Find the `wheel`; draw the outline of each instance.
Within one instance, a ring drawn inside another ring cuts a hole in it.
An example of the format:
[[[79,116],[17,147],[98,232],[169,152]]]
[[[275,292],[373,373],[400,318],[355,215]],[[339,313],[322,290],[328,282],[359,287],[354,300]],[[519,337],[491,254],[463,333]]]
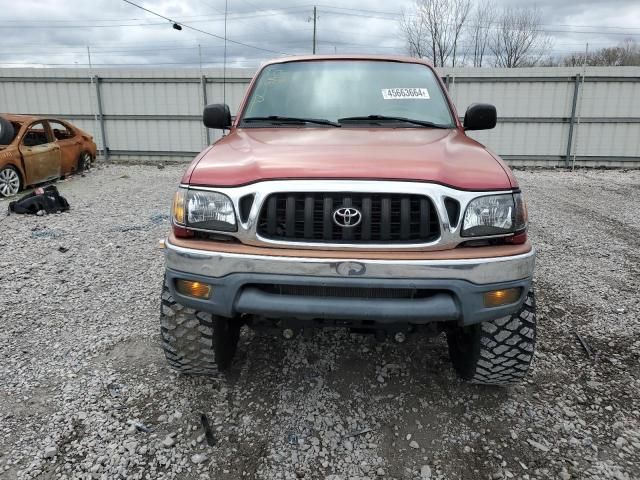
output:
[[[23,187],[21,178],[16,168],[12,166],[8,165],[3,168],[0,172],[0,195],[7,197],[17,194]]]
[[[15,137],[15,130],[11,122],[5,118],[0,118],[0,145],[9,145]]]
[[[163,286],[160,317],[162,344],[166,359],[172,368],[184,374],[195,375],[215,376],[219,371],[223,371],[229,368],[235,354],[240,334],[241,323],[236,319],[230,319],[213,315],[206,312],[201,312],[179,304],[172,296],[165,278]]]
[[[462,378],[476,384],[497,385],[513,385],[519,383],[525,378],[534,354],[536,331],[536,311],[534,290],[531,289],[519,311],[511,315],[464,328],[457,328],[446,333],[450,356],[455,369]]]
[[[83,152],[80,156],[78,160],[77,167],[77,172],[82,172],[89,171],[91,167],[92,162],[92,158],[90,154],[86,152]]]

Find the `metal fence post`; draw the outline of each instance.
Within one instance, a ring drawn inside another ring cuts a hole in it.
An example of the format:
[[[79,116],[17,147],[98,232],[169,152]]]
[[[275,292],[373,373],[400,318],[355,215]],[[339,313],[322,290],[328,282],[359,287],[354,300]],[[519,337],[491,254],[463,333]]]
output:
[[[207,96],[207,83],[206,76],[202,74],[201,78],[202,92],[203,104],[203,108],[207,106],[208,101]],[[205,126],[206,138],[207,145],[210,145],[211,143],[210,133],[209,128]]]
[[[101,135],[103,151],[103,155],[106,161],[109,159],[109,149],[107,145],[107,140],[105,126],[100,86],[100,77],[97,75],[94,76],[95,83],[97,104],[98,110],[98,115],[100,126]]]
[[[576,74],[575,79],[574,90],[573,94],[571,115],[570,119],[568,137],[565,160],[565,167],[569,167],[573,138],[574,127],[576,116],[577,100],[578,100],[580,81],[580,74]]]

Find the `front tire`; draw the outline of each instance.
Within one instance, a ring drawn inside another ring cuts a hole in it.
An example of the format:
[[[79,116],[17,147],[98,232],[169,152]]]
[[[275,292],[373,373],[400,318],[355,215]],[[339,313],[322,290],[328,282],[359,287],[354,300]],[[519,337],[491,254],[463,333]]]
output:
[[[166,358],[170,366],[181,373],[192,375],[216,376],[218,372],[226,370],[230,367],[237,348],[241,326],[238,319],[230,319],[199,311],[179,304],[172,296],[165,278],[162,292],[160,320],[161,327],[162,345]]]
[[[525,377],[529,369],[534,353],[536,333],[536,309],[534,292],[531,288],[520,310],[514,314],[467,327],[457,328],[447,333],[447,338],[450,356],[455,369],[462,378],[476,384],[507,386],[520,383]]]
[[[23,187],[22,180],[17,169],[10,165],[8,165],[0,170],[0,196],[8,197],[17,194]]]
[[[78,160],[77,167],[77,172],[80,173],[84,172],[89,171],[92,165],[92,159],[91,155],[87,152],[82,152]]]

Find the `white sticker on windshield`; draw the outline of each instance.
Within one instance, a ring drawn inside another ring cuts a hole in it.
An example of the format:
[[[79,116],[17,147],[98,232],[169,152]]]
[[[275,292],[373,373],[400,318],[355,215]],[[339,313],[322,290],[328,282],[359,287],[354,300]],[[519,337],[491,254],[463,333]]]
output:
[[[382,93],[383,99],[387,100],[404,99],[430,99],[430,97],[427,88],[390,88],[388,89],[382,89]]]

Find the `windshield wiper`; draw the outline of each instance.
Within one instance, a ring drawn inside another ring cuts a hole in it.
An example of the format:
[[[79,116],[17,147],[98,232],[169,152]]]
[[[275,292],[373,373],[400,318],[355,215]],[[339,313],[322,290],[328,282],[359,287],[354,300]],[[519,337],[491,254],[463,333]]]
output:
[[[438,124],[432,122],[401,117],[380,115],[370,115],[366,116],[362,116],[346,117],[338,119],[338,123],[349,122],[367,121],[370,123],[375,123],[379,121],[399,122],[412,124],[435,128],[447,129],[452,128],[451,126]]]
[[[294,117],[271,115],[273,116],[253,117],[247,117],[242,119],[242,122],[261,122],[284,123],[311,123],[315,124],[328,125],[336,127],[341,127],[340,123],[334,122],[327,119],[307,118]]]

